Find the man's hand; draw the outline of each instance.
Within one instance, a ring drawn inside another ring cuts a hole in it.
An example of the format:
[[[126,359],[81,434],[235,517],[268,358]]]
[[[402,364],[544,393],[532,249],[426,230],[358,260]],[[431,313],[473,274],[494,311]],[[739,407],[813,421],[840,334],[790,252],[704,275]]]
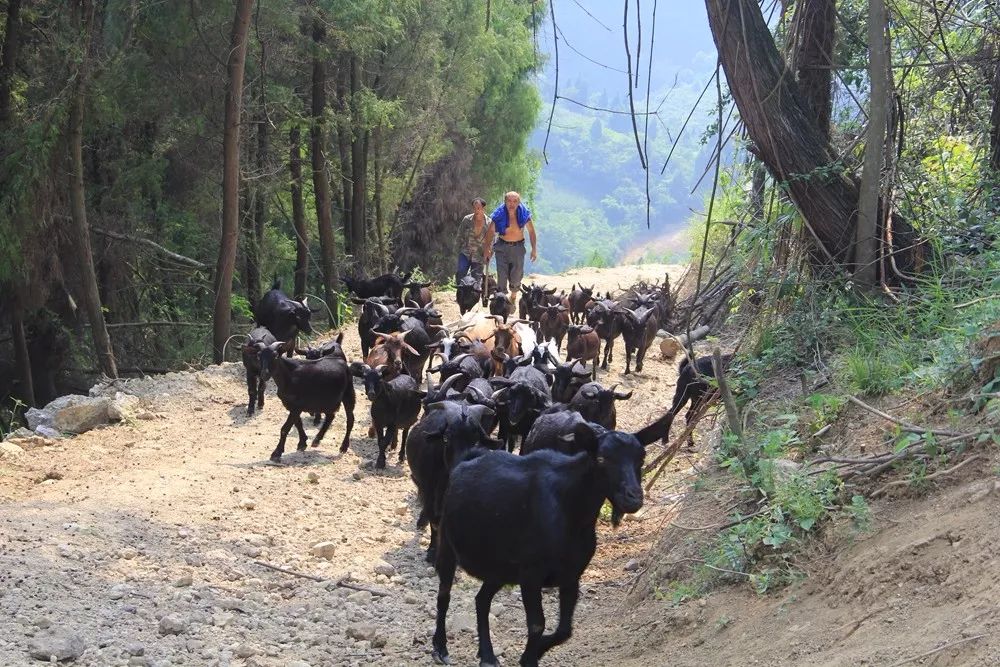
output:
[[[537,260],[537,252],[536,248],[532,247],[530,258],[531,262],[536,262]]]
[[[492,257],[492,252],[488,251],[487,250],[484,254],[484,265],[488,265]]]

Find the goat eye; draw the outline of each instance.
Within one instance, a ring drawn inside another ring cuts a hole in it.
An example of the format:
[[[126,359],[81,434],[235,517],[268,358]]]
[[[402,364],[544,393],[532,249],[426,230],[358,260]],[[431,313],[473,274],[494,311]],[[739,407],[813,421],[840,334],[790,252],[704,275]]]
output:
[[[599,465],[603,465],[605,462],[605,457],[601,456],[598,456],[596,460]]]

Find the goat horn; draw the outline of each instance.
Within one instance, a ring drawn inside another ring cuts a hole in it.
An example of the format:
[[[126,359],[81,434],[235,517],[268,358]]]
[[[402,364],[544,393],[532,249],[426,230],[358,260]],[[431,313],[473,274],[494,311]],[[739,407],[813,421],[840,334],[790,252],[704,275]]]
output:
[[[418,357],[422,355],[415,349],[407,343],[401,341],[402,346],[413,355]]]
[[[443,394],[447,396],[447,391],[460,379],[463,377],[461,373],[457,373],[450,376],[442,382],[442,384],[438,387],[438,391]]]
[[[425,374],[426,383],[428,392],[433,391],[434,387],[432,375],[429,370]]]
[[[615,392],[612,390],[614,398],[618,400],[625,400],[630,399],[633,394],[634,390],[631,390],[627,392]]]

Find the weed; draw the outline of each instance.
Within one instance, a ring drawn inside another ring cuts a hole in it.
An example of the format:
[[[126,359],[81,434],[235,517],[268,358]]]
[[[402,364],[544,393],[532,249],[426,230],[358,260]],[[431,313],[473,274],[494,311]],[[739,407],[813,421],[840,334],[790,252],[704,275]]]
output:
[[[871,529],[872,518],[871,511],[864,497],[856,494],[852,496],[850,504],[845,506],[845,511],[851,519],[854,529],[860,533],[866,532]]]

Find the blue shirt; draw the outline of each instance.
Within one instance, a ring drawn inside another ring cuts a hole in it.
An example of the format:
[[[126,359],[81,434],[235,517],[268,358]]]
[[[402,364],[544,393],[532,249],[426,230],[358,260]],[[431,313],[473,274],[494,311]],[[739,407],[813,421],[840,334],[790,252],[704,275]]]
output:
[[[501,203],[492,213],[490,217],[495,226],[496,232],[500,237],[504,235],[509,225],[506,205]],[[531,221],[531,211],[521,202],[516,209],[517,224],[520,228],[524,228],[527,223]]]

